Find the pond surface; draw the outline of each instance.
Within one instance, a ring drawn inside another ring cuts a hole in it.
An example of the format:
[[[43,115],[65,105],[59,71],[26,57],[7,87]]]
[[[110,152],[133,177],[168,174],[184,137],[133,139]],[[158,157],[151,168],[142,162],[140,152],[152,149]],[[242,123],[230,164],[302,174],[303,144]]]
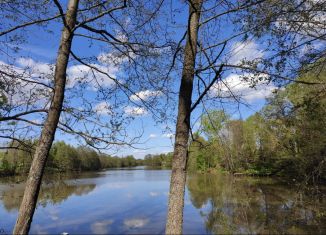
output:
[[[170,170],[145,170],[141,168],[136,168],[74,174],[56,174],[45,177],[30,233],[55,234],[66,232],[71,234],[78,233],[96,234],[107,233],[138,233],[160,234],[164,232],[168,198]],[[219,174],[197,174],[188,176],[184,213],[184,233],[189,234],[262,233],[322,234],[326,234],[326,185],[311,188],[285,183],[275,179],[267,178],[237,177]],[[24,188],[23,178],[15,177],[0,178],[0,230],[8,234],[12,231],[17,215]]]

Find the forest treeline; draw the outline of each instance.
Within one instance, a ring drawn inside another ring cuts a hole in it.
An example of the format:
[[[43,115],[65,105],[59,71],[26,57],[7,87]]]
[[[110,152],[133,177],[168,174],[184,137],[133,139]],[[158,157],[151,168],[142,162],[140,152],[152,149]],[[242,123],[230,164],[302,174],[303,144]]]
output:
[[[190,146],[190,155],[188,163],[188,169],[194,171],[206,171],[213,168],[236,173],[245,173],[253,175],[279,175],[310,180],[319,179],[326,179],[326,166],[325,162],[326,156],[326,99],[325,84],[306,85],[305,82],[315,83],[316,72],[301,74],[297,83],[292,83],[284,88],[277,91],[267,101],[261,111],[252,115],[245,120],[235,120],[222,110],[212,110],[201,118],[201,132],[195,133],[195,137]],[[324,69],[319,75],[319,80],[326,81],[326,73]]]
[[[147,154],[144,158],[144,165],[156,168],[171,168],[172,164],[172,160],[173,154],[171,151],[170,153],[162,154]]]
[[[74,147],[62,141],[58,141],[53,144],[49,155],[49,159],[46,166],[46,170],[52,172],[86,171],[97,170],[111,168],[142,166],[147,166],[157,168],[170,168],[172,164],[172,153],[160,154],[147,154],[144,159],[137,159],[131,155],[124,157],[111,156],[107,154],[99,153],[92,149],[87,147]],[[0,152],[0,175],[10,175],[23,174],[28,172],[32,161],[33,152],[23,147],[20,149],[9,149],[5,152]],[[29,141],[25,141],[26,147],[34,146],[38,143]],[[16,146],[15,142],[10,144]]]
[[[105,154],[101,154],[87,147],[74,147],[62,141],[54,143],[50,151],[49,158],[47,162],[46,169],[48,171],[56,172],[77,171],[86,171],[103,169],[108,168],[131,167],[141,165],[143,165],[143,159],[137,159],[133,156],[130,155],[125,157],[116,157]],[[5,175],[10,175],[27,173],[31,165],[33,153],[24,149],[9,149],[5,152],[0,152],[0,174]],[[36,145],[36,141],[35,143],[29,143],[31,146]]]

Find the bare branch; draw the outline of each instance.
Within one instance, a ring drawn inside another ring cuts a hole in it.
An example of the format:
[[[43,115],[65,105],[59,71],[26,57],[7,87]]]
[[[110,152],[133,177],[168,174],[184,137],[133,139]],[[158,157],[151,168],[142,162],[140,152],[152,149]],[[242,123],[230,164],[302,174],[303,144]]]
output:
[[[24,23],[20,25],[18,25],[5,31],[1,32],[0,33],[0,37],[12,32],[18,29],[22,28],[36,24],[47,22],[58,18],[62,16],[63,15],[59,14],[57,15],[49,18],[37,20],[29,22]]]
[[[22,112],[18,114],[11,116],[4,117],[0,117],[0,122],[3,121],[14,120],[18,120],[16,119],[22,116],[28,115],[34,113],[47,113],[47,110],[45,109],[39,109],[37,110],[32,110],[24,112]]]

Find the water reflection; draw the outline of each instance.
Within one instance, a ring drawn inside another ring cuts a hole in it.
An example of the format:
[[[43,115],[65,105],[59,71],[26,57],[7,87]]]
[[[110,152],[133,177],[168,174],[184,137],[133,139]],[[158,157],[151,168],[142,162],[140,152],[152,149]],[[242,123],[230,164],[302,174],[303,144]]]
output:
[[[76,174],[53,174],[45,177],[31,229],[31,234],[47,233],[52,234],[59,234],[66,232],[73,234],[164,234],[169,188],[170,171],[164,170],[121,169],[105,171],[96,173],[91,172]],[[188,234],[263,233],[285,233],[326,234],[326,225],[325,185],[318,188],[304,189],[294,185],[288,185],[274,179],[262,178],[233,177],[226,175],[208,174],[188,175],[184,214],[184,233]],[[19,177],[0,178],[0,228],[4,229],[6,233],[10,233],[16,220],[19,206],[24,190],[24,177]]]
[[[113,220],[105,220],[101,221],[98,221],[94,223],[91,225],[91,229],[92,233],[97,234],[108,234],[110,232],[109,227],[113,222]]]
[[[136,218],[132,219],[128,219],[124,220],[124,224],[128,229],[141,228],[145,226],[149,221],[149,219],[143,219]]]
[[[248,233],[252,234],[261,233],[292,233],[294,234],[303,233],[326,234],[326,225],[325,213],[326,209],[325,200],[326,187],[312,188],[307,188],[303,189],[302,186],[288,185],[274,179],[238,177],[234,177],[227,175],[199,174],[194,176],[189,176],[187,184],[192,204],[198,209],[204,221],[208,233],[221,234],[229,234]]]
[[[95,189],[96,185],[95,183],[86,183],[73,180],[76,178],[76,174],[54,174],[46,176],[42,185],[40,192],[37,206],[45,207],[49,204],[59,204],[66,200],[69,197],[73,195],[81,196],[87,194]],[[21,175],[16,177],[6,177],[1,179],[0,184],[0,199],[1,203],[6,210],[10,212],[18,210],[23,196],[25,185],[25,180]],[[84,175],[84,177],[88,177],[90,175]]]

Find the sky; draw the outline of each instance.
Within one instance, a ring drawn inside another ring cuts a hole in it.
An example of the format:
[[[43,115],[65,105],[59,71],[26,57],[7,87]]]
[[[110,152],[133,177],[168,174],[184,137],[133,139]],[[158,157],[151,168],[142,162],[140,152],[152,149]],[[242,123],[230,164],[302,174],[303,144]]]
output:
[[[142,158],[147,154],[167,153],[173,151],[175,122],[171,121],[164,123],[159,123],[154,120],[152,113],[147,111],[145,107],[137,107],[132,103],[121,108],[120,112],[124,112],[125,115],[134,118],[126,128],[130,136],[142,135],[138,143],[132,147],[124,147],[106,152],[119,156],[133,155],[137,158]],[[21,49],[16,56],[18,59],[13,63],[17,71],[24,68],[31,68],[30,74],[37,78],[38,74],[51,73],[58,48],[58,40],[60,37],[61,26],[57,23],[51,23],[48,28],[52,33],[42,33],[38,27],[30,27],[28,30],[29,34],[27,42],[17,45]],[[230,102],[223,105],[223,107],[234,119],[238,118],[245,119],[262,108],[265,103],[265,98],[269,96],[276,87],[273,83],[268,84],[260,83],[254,89],[249,87],[251,84],[241,81],[241,75],[233,72],[227,72],[223,74],[223,80],[232,90],[236,95],[241,95],[243,100],[247,105],[238,104]],[[110,51],[104,50],[102,46],[94,42],[90,47],[84,39],[76,37],[73,42],[73,51],[78,53],[80,57],[91,55],[98,58],[95,66],[115,77],[119,78],[119,73],[125,76],[122,64],[129,63],[125,61],[118,61],[113,65]],[[249,60],[264,56],[264,52],[261,45],[252,39],[244,42],[239,38],[235,38],[227,46],[225,55],[231,63],[237,64],[243,59]],[[96,83],[90,79],[88,82],[88,88],[84,89],[82,96],[90,101],[94,102],[94,109],[101,119],[109,118],[111,114],[110,108],[111,106],[110,102],[96,101],[99,90]],[[171,18],[177,22],[173,38],[178,39],[183,35],[187,18],[187,6],[177,0],[174,8],[178,10],[174,12]],[[67,70],[68,81],[67,87],[71,89],[78,85],[78,77],[79,77],[91,72],[84,67],[75,63],[70,63]],[[137,95],[145,100],[155,95],[159,99],[164,100],[164,94],[158,91],[148,89],[142,90],[137,90]],[[207,96],[212,98],[218,94],[222,96],[228,94],[228,89],[221,83],[217,83],[212,88]],[[81,143],[71,136],[58,131],[56,132],[56,141],[62,140],[73,145],[77,145]],[[202,108],[200,105],[192,115],[192,120],[193,130],[196,131],[199,127]],[[226,37],[233,33],[233,25],[229,22],[221,32],[220,38]],[[180,84],[180,74],[174,73],[171,85],[173,90],[177,91]],[[69,100],[70,104],[75,107],[82,107],[84,104],[77,98]],[[12,59],[2,53],[0,55],[0,63],[5,64],[9,64]],[[111,87],[113,83],[104,77],[101,85],[105,87]],[[175,119],[177,109],[175,101],[173,107],[169,107],[172,111],[173,119]],[[137,104],[138,101],[136,95],[130,95],[130,99]],[[121,32],[115,31],[116,36],[122,38]],[[26,87],[21,91],[28,92],[31,87]],[[217,101],[214,107],[222,107]],[[30,116],[31,119],[37,120],[37,117]],[[102,77],[101,73],[95,76]],[[197,97],[195,94],[193,100]],[[82,125],[82,123],[76,125]]]

